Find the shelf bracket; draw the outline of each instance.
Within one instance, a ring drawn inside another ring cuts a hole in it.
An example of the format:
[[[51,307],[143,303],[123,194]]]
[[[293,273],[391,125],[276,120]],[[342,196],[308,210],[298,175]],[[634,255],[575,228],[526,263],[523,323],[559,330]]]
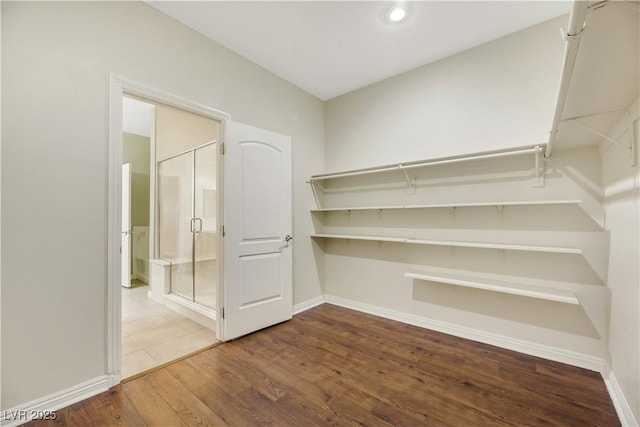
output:
[[[453,217],[455,216],[455,211],[456,207],[454,206],[452,206],[448,208],[449,212],[452,218]]]
[[[402,171],[404,175],[405,179],[407,183],[407,193],[410,194],[415,194],[415,186],[410,177],[407,171],[403,165],[399,163],[398,168],[398,169]]]
[[[607,141],[623,148],[629,151],[630,166],[635,166],[636,162],[636,144],[637,146],[636,136],[633,128],[633,124],[635,121],[632,117],[631,112],[627,110],[627,122],[625,131],[617,138],[613,138],[595,129],[576,118],[568,119],[572,122],[578,125],[584,129],[602,138]],[[629,143],[627,144],[619,140],[627,132],[629,136]]]
[[[317,192],[315,185],[315,181],[310,179],[309,181],[308,181],[311,187],[313,193],[317,208],[320,209],[322,208]]]
[[[544,187],[544,160],[542,152],[544,152],[540,146],[536,146],[534,154],[535,158],[535,164],[534,164],[536,179],[533,187]]]
[[[498,211],[498,213],[502,216],[504,213],[504,205],[497,205],[496,207]]]

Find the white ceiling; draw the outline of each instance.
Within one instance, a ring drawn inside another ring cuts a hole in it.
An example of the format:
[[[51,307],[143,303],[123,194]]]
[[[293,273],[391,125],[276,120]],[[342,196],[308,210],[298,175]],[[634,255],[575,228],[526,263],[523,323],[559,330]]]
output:
[[[147,1],[150,5],[321,99],[326,100],[440,59],[569,12],[571,1],[429,1],[409,3],[410,14],[405,23],[392,25],[383,22],[384,13],[395,2],[345,1],[235,2],[213,1]]]

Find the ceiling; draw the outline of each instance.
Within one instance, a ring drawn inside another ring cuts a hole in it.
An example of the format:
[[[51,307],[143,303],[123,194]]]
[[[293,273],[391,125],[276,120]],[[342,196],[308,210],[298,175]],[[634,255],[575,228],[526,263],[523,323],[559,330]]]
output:
[[[395,2],[351,1],[228,2],[222,1],[147,1],[148,4],[317,97],[326,100],[438,60],[569,12],[571,1],[438,1],[408,2],[409,16],[402,24],[390,24],[384,21],[384,14]]]

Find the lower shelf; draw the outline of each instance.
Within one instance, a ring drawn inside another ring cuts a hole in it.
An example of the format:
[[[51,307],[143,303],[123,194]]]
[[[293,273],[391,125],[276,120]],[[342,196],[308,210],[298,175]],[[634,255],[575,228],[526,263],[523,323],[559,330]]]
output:
[[[522,296],[576,305],[580,304],[575,294],[569,291],[528,285],[518,284],[498,280],[481,278],[463,275],[418,271],[404,273],[404,277],[420,280],[437,282],[466,287]]]

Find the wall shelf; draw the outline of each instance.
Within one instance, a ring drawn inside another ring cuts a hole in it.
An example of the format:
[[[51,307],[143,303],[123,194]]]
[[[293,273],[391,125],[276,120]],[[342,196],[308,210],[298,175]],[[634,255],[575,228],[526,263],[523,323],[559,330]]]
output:
[[[478,242],[456,241],[426,240],[409,237],[394,237],[361,235],[329,234],[324,233],[322,234],[312,234],[311,237],[320,238],[377,241],[423,245],[461,247],[488,249],[523,251],[570,254],[576,254],[580,255],[583,253],[581,249],[568,247],[540,246]]]
[[[436,282],[459,286],[528,297],[569,304],[580,305],[579,301],[573,292],[563,290],[520,284],[492,279],[481,278],[467,275],[422,271],[405,272],[404,277],[419,280]]]
[[[451,208],[484,207],[526,206],[561,205],[578,205],[582,203],[582,200],[576,199],[571,199],[567,200],[545,200],[529,201],[489,202],[467,203],[435,204],[413,205],[377,206],[355,207],[324,208],[318,209],[312,209],[311,212],[329,212],[350,211],[373,210],[388,210],[411,209]]]
[[[318,238],[342,239],[351,240],[357,240],[374,241],[387,242],[404,243],[409,239],[405,237],[395,237],[379,236],[357,235],[331,234],[312,234],[311,237]]]

